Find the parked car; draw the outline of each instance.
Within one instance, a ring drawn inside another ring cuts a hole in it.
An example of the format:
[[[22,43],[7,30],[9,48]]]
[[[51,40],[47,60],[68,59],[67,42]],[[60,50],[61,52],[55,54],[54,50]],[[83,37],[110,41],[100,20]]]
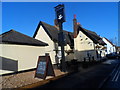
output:
[[[117,54],[113,54],[111,53],[112,54],[108,54],[105,56],[109,59],[114,59],[118,57],[118,55]]]
[[[120,54],[119,54],[117,56],[120,60]]]

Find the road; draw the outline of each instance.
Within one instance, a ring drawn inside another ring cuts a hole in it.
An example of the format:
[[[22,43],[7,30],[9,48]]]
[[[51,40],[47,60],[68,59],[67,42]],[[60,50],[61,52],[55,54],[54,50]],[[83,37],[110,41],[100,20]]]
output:
[[[120,64],[119,62],[117,66],[116,64],[116,66],[110,75],[109,76],[107,81],[106,79],[106,81],[102,87],[103,88],[113,88],[117,90],[119,89],[120,90]]]
[[[120,75],[119,77],[120,73],[120,66],[117,66],[117,67],[116,69],[116,65],[118,65],[118,63],[120,63],[120,60],[108,60],[106,61],[101,63],[97,65],[95,65],[86,69],[80,69],[80,71],[76,73],[71,74],[64,77],[55,81],[51,81],[51,82],[42,86],[36,87],[37,88],[98,88],[96,89],[106,88],[112,85],[114,83],[112,82],[108,81],[110,80],[105,81],[106,78],[111,75],[114,77],[114,74],[118,73],[117,74],[117,76],[115,76],[114,82],[115,87],[114,85],[113,88],[120,88]],[[110,73],[113,72],[112,74]],[[119,68],[119,72],[118,70]],[[113,71],[114,69],[114,72]]]

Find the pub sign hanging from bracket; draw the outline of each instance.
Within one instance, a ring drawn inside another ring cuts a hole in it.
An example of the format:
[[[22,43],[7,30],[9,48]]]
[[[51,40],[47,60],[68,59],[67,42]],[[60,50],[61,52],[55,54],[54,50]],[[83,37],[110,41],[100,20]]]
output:
[[[65,22],[65,17],[64,8],[64,4],[59,4],[59,5],[55,7],[56,17],[58,23],[62,23]]]

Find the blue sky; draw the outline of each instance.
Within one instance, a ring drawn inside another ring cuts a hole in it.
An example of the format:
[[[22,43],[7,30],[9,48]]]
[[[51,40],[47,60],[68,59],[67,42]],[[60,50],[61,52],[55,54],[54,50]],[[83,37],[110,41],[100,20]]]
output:
[[[108,39],[112,39],[116,44],[115,37],[118,38],[118,3],[116,2],[61,2],[63,3],[57,2],[17,2],[3,2],[2,5],[2,32],[5,32],[11,30],[9,29],[13,29],[20,32],[32,37],[36,29],[39,22],[39,21],[43,21],[49,24],[54,25],[55,14],[54,7],[59,4],[64,4],[65,6],[66,21],[63,25],[63,29],[69,31],[73,32],[73,16],[75,13],[77,17],[77,21],[80,22],[83,27],[84,28],[89,30],[94,31],[99,35],[103,37],[107,37]]]

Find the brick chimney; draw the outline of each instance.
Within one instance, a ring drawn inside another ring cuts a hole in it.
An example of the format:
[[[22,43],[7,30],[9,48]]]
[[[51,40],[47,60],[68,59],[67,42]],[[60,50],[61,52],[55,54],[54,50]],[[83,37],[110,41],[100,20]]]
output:
[[[83,26],[78,22],[77,21],[77,26],[78,24],[81,28]]]
[[[75,39],[77,36],[77,28],[78,30],[77,22],[76,15],[74,15],[73,24],[74,36]]]
[[[57,19],[55,19],[54,21],[54,25],[59,31],[59,25],[57,21]]]

